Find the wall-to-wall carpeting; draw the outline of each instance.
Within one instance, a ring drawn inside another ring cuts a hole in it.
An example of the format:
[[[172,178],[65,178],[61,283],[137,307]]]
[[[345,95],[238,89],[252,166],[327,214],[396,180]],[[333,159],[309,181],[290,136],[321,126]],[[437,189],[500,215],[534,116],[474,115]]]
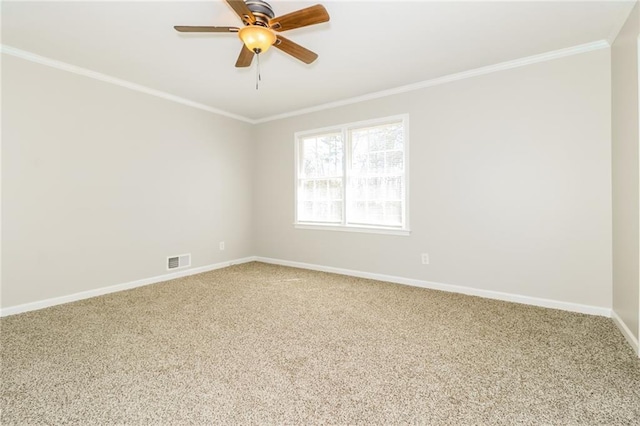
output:
[[[1,319],[2,424],[209,424],[213,423],[308,424],[379,424],[402,423],[451,424],[640,424],[640,362],[610,319],[342,276],[258,263],[250,263]]]

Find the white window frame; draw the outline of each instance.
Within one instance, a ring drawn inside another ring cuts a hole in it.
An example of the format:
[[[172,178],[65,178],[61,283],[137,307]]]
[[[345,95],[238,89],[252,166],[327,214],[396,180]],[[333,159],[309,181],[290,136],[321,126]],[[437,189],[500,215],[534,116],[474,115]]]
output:
[[[392,116],[344,124],[305,131],[295,132],[294,138],[294,227],[299,229],[324,230],[402,235],[406,236],[410,235],[409,220],[409,158],[409,114],[401,114]],[[350,224],[346,222],[347,218],[346,210],[349,203],[350,194],[348,181],[350,177],[348,171],[351,158],[351,141],[348,136],[350,131],[356,129],[383,125],[391,122],[402,122],[404,135],[403,134],[404,191],[403,217],[404,221],[403,226],[399,227]],[[328,133],[341,133],[344,144],[344,153],[343,212],[341,224],[330,223],[306,222],[298,221],[298,190],[300,159],[300,140],[305,138],[322,135]]]

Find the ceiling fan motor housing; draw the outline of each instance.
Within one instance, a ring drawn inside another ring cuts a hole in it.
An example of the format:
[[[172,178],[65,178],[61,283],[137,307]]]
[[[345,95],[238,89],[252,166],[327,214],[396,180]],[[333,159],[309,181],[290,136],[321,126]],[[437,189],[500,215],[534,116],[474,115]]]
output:
[[[268,21],[274,18],[275,14],[273,10],[270,5],[266,2],[261,0],[247,0],[245,1],[247,8],[252,12],[256,19],[255,24],[268,27]]]

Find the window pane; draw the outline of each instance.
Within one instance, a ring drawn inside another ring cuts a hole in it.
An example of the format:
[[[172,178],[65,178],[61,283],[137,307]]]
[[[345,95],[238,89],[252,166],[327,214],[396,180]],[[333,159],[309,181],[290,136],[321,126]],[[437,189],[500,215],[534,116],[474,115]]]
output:
[[[402,172],[404,168],[403,159],[403,155],[404,155],[402,151],[390,151],[386,153],[385,166],[386,172]]]
[[[342,179],[324,179],[319,178],[315,179],[301,179],[298,192],[298,221],[331,222],[333,223],[342,221],[342,210],[343,194]]]
[[[383,222],[384,206],[382,202],[378,202],[374,201],[375,202],[367,202],[367,223],[379,223]]]
[[[299,140],[299,161],[298,168],[299,172],[298,193],[298,206],[297,217],[299,221],[341,223],[343,212],[342,204],[344,199],[343,188],[344,160],[344,150],[341,132],[334,133],[306,137]]]
[[[362,223],[366,222],[366,216],[367,218],[366,210],[367,212],[366,205],[366,201],[356,201],[353,208],[350,212],[351,216],[351,222],[356,223]]]
[[[313,205],[314,205],[313,201],[304,201],[300,203],[299,202],[298,216],[300,220],[310,220],[313,216]]]
[[[368,130],[368,135],[370,151],[381,151],[385,149],[385,144],[384,137],[383,133],[380,128],[375,128]]]
[[[368,159],[366,172],[369,173],[380,174],[384,173],[385,169],[385,154],[382,152],[374,152],[369,154]]]
[[[352,186],[353,192],[352,196],[356,198],[355,199],[359,200],[366,199],[366,179],[364,178],[355,178],[353,179],[352,180]]]
[[[330,214],[329,216],[331,221],[336,222],[341,222],[342,218],[343,208],[343,202],[341,201],[333,201],[331,204],[331,209]]]
[[[301,141],[300,148],[301,164],[300,175],[304,177],[318,177],[341,176],[343,173],[343,145],[340,134],[328,134],[306,138]]]
[[[385,203],[385,223],[388,225],[401,225],[402,221],[402,203],[398,201],[397,203],[392,201]]]
[[[379,200],[384,198],[383,186],[382,185],[383,179],[378,177],[379,178],[369,178],[368,181],[367,195],[369,200]]]
[[[333,200],[341,200],[343,199],[342,190],[343,192],[342,184],[342,180],[337,179],[333,179],[329,181],[328,182],[329,194],[329,198]]]
[[[388,132],[386,136],[386,149],[391,150],[397,150],[404,151],[404,130],[402,124],[396,123],[387,127]]]
[[[360,142],[358,143],[354,143],[353,147],[351,168],[352,172],[358,174],[362,174],[366,173],[368,161],[368,151],[366,142]]]
[[[402,200],[402,178],[398,177],[385,177],[386,193],[386,200]]]
[[[350,193],[353,199],[348,202],[347,219],[348,223],[398,227],[403,225],[404,185],[404,125],[400,122],[350,130],[351,151],[351,160],[349,165],[350,181]]]
[[[328,188],[327,181],[325,180],[317,180],[316,183],[316,187],[315,192],[314,194],[316,199],[327,199],[328,197]]]
[[[314,181],[310,180],[311,181],[306,181],[302,183],[302,186],[298,194],[298,198],[301,200],[312,200],[313,198],[315,183]]]

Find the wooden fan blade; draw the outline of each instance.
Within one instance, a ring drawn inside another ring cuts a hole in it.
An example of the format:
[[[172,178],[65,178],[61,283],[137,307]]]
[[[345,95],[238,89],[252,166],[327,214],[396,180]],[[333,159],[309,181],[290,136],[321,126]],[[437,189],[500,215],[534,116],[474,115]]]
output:
[[[279,32],[316,24],[329,21],[330,18],[324,6],[319,4],[314,6],[309,7],[271,19],[269,22],[270,27],[275,31]]]
[[[275,47],[292,56],[307,64],[309,64],[316,60],[318,56],[317,54],[277,34],[277,40],[274,45]]]
[[[249,50],[243,43],[242,49],[235,65],[237,67],[246,67],[250,66],[255,55],[251,50]]]
[[[226,1],[241,19],[242,21],[247,23],[252,24],[257,20],[251,11],[247,6],[243,0],[226,0]]]
[[[180,32],[222,32],[231,33],[238,32],[240,28],[234,27],[228,27],[206,26],[174,26],[174,29]]]

